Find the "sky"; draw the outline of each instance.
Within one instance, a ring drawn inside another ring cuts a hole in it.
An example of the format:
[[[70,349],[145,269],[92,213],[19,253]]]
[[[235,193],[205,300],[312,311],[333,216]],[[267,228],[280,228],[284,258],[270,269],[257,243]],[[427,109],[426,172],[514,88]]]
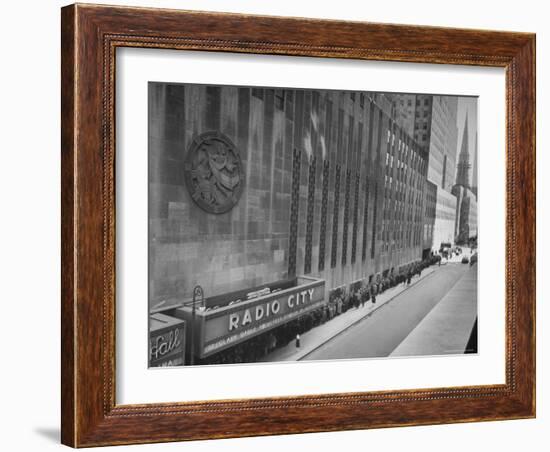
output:
[[[472,166],[470,172],[470,184],[473,180],[473,174],[472,176],[475,153],[475,142],[478,123],[477,113],[478,97],[459,97],[457,109],[457,124],[458,130],[457,149],[456,160],[458,165],[458,159],[462,143],[466,114],[468,119],[469,150],[470,154],[470,162]]]

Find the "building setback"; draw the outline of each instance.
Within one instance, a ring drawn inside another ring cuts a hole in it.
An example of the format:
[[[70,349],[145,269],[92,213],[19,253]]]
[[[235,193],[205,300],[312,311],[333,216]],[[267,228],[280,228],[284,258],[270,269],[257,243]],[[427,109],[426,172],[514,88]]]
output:
[[[191,300],[194,285],[202,285],[206,299],[218,299],[227,293],[256,288],[302,276],[323,279],[326,300],[331,290],[359,280],[371,280],[420,259],[425,242],[426,178],[428,171],[428,149],[419,145],[391,116],[393,99],[389,95],[370,93],[150,83],[149,88],[149,257],[149,304],[151,312]],[[205,132],[220,133],[233,143],[241,159],[244,177],[242,194],[232,210],[215,214],[204,211],[191,198],[184,180],[184,163],[193,140]]]

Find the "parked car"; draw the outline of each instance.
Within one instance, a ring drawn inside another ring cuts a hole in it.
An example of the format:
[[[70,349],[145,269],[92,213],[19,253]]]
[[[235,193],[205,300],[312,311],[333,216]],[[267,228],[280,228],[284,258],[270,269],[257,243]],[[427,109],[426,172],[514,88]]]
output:
[[[461,261],[462,264],[468,264],[469,262],[469,258],[466,256],[464,256]]]
[[[477,263],[478,257],[477,253],[475,253],[471,256],[470,261],[470,265],[474,265],[472,264]]]

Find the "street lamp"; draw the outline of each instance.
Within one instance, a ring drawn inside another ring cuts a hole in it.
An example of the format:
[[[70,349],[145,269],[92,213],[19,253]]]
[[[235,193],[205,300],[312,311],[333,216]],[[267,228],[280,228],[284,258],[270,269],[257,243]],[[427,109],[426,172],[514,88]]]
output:
[[[194,286],[193,293],[192,315],[191,330],[191,342],[190,346],[191,352],[190,361],[190,365],[194,364],[195,349],[194,342],[194,331],[196,316],[196,302],[199,297],[202,305],[204,302],[204,293],[203,289],[200,285]]]

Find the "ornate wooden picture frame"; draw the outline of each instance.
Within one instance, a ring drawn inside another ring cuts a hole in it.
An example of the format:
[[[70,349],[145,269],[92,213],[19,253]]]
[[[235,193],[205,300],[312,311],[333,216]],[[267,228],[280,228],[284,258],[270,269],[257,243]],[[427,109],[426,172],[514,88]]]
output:
[[[83,5],[75,4],[62,9],[62,381],[62,443],[76,447],[204,439],[492,420],[529,418],[535,416],[535,44],[534,34],[428,27],[135,8]],[[496,385],[244,399],[133,405],[118,405],[115,401],[115,119],[115,50],[122,47],[226,52],[501,67],[506,70],[506,384]]]

